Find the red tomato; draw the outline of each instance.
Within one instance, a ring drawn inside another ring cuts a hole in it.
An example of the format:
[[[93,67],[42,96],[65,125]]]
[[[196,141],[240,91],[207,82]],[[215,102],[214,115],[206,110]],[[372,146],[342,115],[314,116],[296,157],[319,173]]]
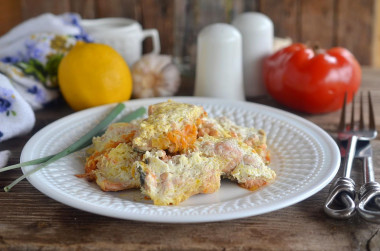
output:
[[[342,107],[345,92],[347,92],[347,101],[350,102],[360,86],[361,80],[361,69],[359,64],[352,54],[346,49],[337,47],[324,51],[316,52],[312,49],[302,44],[293,44],[281,50],[280,50],[264,60],[263,71],[265,84],[269,94],[280,103],[296,110],[309,113],[323,113],[337,110]]]

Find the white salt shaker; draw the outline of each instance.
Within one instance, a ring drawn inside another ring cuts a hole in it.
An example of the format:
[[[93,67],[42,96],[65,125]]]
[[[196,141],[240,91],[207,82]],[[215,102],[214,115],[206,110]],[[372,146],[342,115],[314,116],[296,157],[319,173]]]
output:
[[[243,48],[243,62],[244,82],[245,94],[249,97],[261,96],[266,94],[266,90],[262,75],[262,67],[263,59],[271,54],[273,50],[273,40],[274,38],[273,23],[269,17],[261,13],[253,12],[247,12],[239,15],[233,20],[232,25],[236,27],[242,34]]]
[[[201,96],[214,97],[238,100],[245,100],[243,80],[242,55],[242,41],[240,32],[234,27],[228,24],[216,23],[203,28],[200,32],[197,39],[197,56],[196,71],[195,96]]]

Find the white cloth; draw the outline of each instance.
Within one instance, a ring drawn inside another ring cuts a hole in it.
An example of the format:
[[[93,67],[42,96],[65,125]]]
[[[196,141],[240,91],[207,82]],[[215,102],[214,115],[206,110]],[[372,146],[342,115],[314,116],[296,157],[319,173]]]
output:
[[[75,18],[80,19],[79,15],[71,14],[65,14],[57,16],[50,13],[46,13],[39,16],[29,19],[10,30],[7,34],[0,38],[0,46],[4,46],[12,43],[17,40],[21,39],[26,36],[37,33],[45,32],[49,32],[58,34],[77,35],[81,33],[80,27],[72,25],[72,19]]]
[[[8,139],[18,135],[22,135],[27,133],[31,131],[35,123],[35,115],[31,107],[19,93],[10,82],[8,78],[1,74],[0,75],[0,142]]]
[[[79,16],[75,14],[71,14],[67,13],[62,15],[57,16],[50,13],[47,13],[28,20],[20,24],[12,29],[7,33],[0,38],[0,58],[8,56],[16,56],[20,48],[24,47],[25,38],[29,37],[36,34],[43,33],[50,33],[54,34],[63,35],[79,36],[83,31],[79,25],[75,25],[75,19],[80,20]]]
[[[0,151],[0,168],[5,167],[11,154],[12,153],[8,150],[3,150],[5,151]]]
[[[18,48],[18,53],[15,55],[22,55],[18,58],[5,57],[2,63],[0,61],[0,71],[7,76],[15,87],[25,99],[32,107],[35,110],[41,109],[45,105],[59,97],[59,92],[57,78],[57,70],[59,63],[62,58],[76,42],[76,38],[46,33],[38,33],[40,34],[31,35],[22,41],[26,44]],[[55,43],[57,43],[59,39],[60,47],[55,47]]]
[[[60,61],[78,40],[90,41],[80,24],[80,16],[72,13],[67,13],[60,15],[55,15],[48,13],[28,20],[15,27],[10,31],[0,38],[0,72],[9,77],[12,83],[34,110],[40,109],[55,99],[59,96],[57,77],[57,70]]]
[[[0,72],[5,75],[0,74],[0,142],[4,141],[16,136],[25,134],[31,131],[35,123],[35,119],[34,110],[40,109],[56,99],[59,95],[57,75],[58,67],[61,60],[64,56],[74,45],[79,40],[87,42],[91,41],[80,25],[80,15],[72,13],[67,13],[60,15],[55,15],[48,13],[29,19],[15,27],[0,38]],[[3,152],[1,158],[6,160],[7,152]]]

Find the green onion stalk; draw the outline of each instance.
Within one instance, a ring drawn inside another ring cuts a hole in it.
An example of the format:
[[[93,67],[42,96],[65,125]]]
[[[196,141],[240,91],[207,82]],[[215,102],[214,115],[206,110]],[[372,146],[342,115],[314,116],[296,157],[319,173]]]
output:
[[[84,148],[90,145],[93,137],[98,136],[104,133],[104,129],[116,118],[125,107],[124,103],[120,103],[115,106],[107,116],[102,120],[92,129],[75,142],[60,152],[56,154],[36,159],[13,165],[5,167],[0,169],[0,172],[2,172],[21,167],[25,166],[34,165],[40,165],[28,173],[21,176],[14,181],[8,186],[4,187],[4,191],[8,192],[15,185],[25,178],[38,171],[59,159]],[[137,118],[142,116],[146,111],[144,107],[140,107],[140,108],[128,114],[119,120],[118,122],[129,122]]]

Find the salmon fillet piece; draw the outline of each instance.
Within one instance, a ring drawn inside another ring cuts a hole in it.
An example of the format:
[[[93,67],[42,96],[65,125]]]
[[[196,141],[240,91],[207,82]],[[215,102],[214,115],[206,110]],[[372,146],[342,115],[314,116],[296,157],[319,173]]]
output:
[[[217,159],[220,167],[221,175],[233,181],[237,182],[240,186],[250,190],[255,190],[274,181],[276,175],[274,171],[265,164],[261,156],[250,146],[245,143],[240,141],[236,138],[216,138],[208,136],[204,136],[198,140],[196,146],[198,150],[204,156],[210,159]]]
[[[190,104],[179,103],[171,101],[150,105],[148,110],[149,114],[148,118],[142,121],[139,126],[137,133],[133,141],[133,147],[137,150],[142,152],[154,150],[167,150],[171,153],[183,153],[192,148],[197,138],[198,132],[198,127],[202,122],[202,118],[207,115],[207,114],[202,107]]]
[[[143,160],[137,164],[137,168],[140,172],[141,188],[142,193],[150,197],[153,201],[155,205],[176,205],[193,195],[201,193],[213,193],[220,188],[220,174],[219,164],[216,159],[211,160],[207,158],[200,156],[199,152],[187,154],[176,155],[167,160],[162,159],[164,152],[160,151],[154,154],[148,152],[144,155]]]

